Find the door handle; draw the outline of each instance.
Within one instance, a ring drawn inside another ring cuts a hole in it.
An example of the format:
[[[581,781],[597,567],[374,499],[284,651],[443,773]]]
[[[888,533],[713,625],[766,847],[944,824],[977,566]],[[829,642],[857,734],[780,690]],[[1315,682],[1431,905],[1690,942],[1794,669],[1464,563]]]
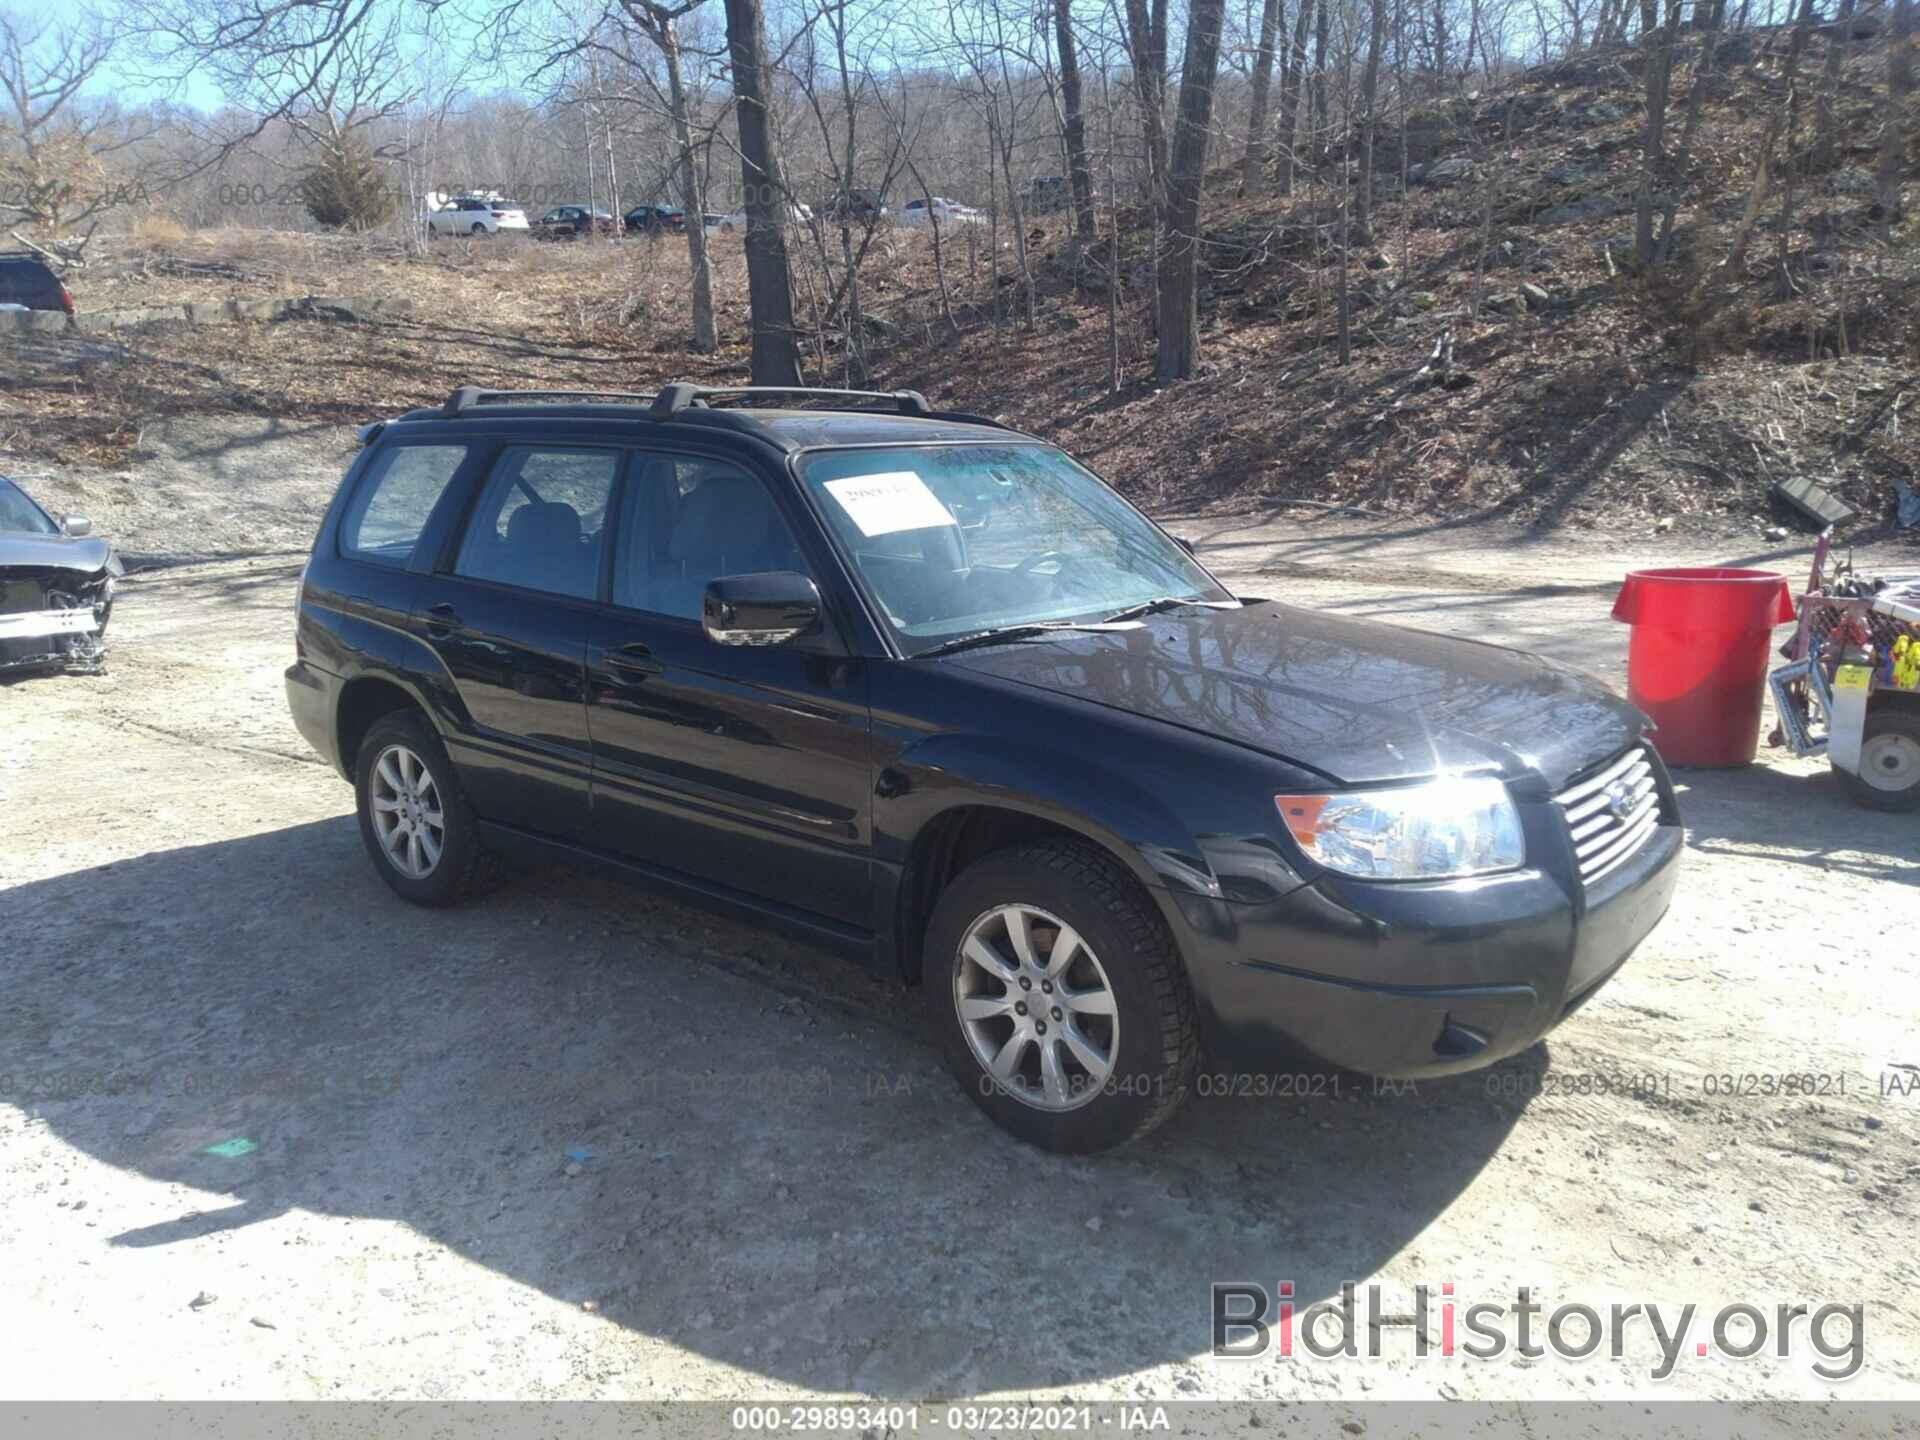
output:
[[[463,627],[454,605],[443,602],[430,606],[426,612],[428,631],[438,634],[446,634]]]
[[[633,643],[609,650],[605,657],[606,666],[626,678],[640,680],[661,673],[665,667],[654,656],[649,647],[640,643]]]

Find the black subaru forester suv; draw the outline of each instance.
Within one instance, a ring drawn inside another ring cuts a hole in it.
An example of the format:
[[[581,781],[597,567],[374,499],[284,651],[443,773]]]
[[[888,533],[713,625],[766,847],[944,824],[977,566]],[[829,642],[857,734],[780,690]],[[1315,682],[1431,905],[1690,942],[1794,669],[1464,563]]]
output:
[[[438,906],[476,891],[503,855],[582,862],[780,923],[927,990],[930,1025],[968,1094],[1015,1135],[1056,1151],[1092,1151],[1139,1136],[1174,1110],[1198,1072],[1271,1076],[1298,1058],[1387,1076],[1420,1078],[1483,1066],[1527,1047],[1593,994],[1664,914],[1675,887],[1682,837],[1671,785],[1636,711],[1583,674],[1511,650],[1231,595],[1176,541],[1057,448],[979,417],[932,412],[917,393],[714,391],[674,383],[649,396],[457,391],[444,406],[370,426],[321,528],[303,579],[288,696],[299,730],[355,785],[365,845],[386,882],[407,900]]]

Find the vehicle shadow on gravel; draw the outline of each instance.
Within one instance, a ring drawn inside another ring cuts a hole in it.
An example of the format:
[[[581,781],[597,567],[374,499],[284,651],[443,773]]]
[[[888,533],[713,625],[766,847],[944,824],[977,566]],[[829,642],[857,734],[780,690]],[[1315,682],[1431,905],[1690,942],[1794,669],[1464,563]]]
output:
[[[1920,886],[1920,854],[1915,815],[1869,809],[1854,802],[1839,774],[1823,763],[1811,774],[1767,765],[1764,747],[1758,764],[1731,770],[1674,770],[1690,848],[1723,855],[1756,856],[1812,867],[1824,874]]]
[[[621,887],[570,874],[533,872],[479,905],[433,913],[397,902],[369,870],[352,818],[342,817],[65,874],[5,891],[10,933],[35,937],[0,968],[0,1047],[16,1077],[7,1099],[43,1118],[53,1135],[108,1164],[199,1193],[101,1214],[96,1267],[125,1264],[124,1249],[200,1244],[213,1290],[308,1288],[350,1232],[303,1215],[393,1218],[458,1255],[619,1324],[784,1383],[903,1396],[1064,1387],[1206,1354],[1212,1281],[1291,1282],[1302,1305],[1369,1276],[1416,1238],[1498,1152],[1547,1063],[1543,1046],[1493,1071],[1393,1095],[1333,1075],[1246,1087],[1292,1094],[1197,1100],[1146,1142],[1091,1160],[1046,1156],[1005,1137],[974,1110],[912,1027],[906,993],[832,957]],[[270,1219],[275,1238],[230,1272],[233,1232]],[[402,1325],[421,1296],[393,1302]]]

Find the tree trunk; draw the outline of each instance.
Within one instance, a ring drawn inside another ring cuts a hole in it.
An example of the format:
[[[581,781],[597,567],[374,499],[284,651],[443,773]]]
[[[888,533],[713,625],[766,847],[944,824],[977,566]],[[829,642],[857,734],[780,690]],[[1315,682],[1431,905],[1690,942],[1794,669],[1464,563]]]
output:
[[[1246,147],[1243,161],[1242,192],[1254,195],[1263,189],[1270,148],[1267,134],[1271,84],[1277,37],[1283,23],[1281,0],[1264,0],[1260,33],[1253,71]]]
[[[1802,0],[1795,23],[1787,60],[1783,68],[1783,78],[1787,87],[1787,103],[1782,170],[1783,188],[1776,257],[1777,273],[1776,282],[1783,298],[1793,290],[1788,267],[1789,245],[1798,197],[1798,181],[1804,175],[1807,156],[1796,152],[1803,98],[1797,75],[1812,35],[1814,0]]]
[[[1876,205],[1882,242],[1891,242],[1891,230],[1903,214],[1902,172],[1907,139],[1905,115],[1913,87],[1912,45],[1915,26],[1914,0],[1897,0],[1888,41],[1886,111],[1877,176]]]
[[[696,161],[676,30],[672,19],[664,19],[655,36],[664,57],[670,111],[682,191],[682,202],[687,216],[686,233],[691,273],[692,328],[691,349],[697,354],[712,354],[718,347],[704,211],[705,198],[702,180]]]
[[[1165,38],[1164,27],[1157,32],[1149,12],[1148,0],[1126,0],[1127,44],[1141,110],[1149,177],[1149,203],[1157,215],[1164,204],[1168,158],[1164,111]],[[1164,5],[1155,6],[1164,24]]]
[[[1296,165],[1295,149],[1298,124],[1299,103],[1305,81],[1307,36],[1315,8],[1315,0],[1300,0],[1288,60],[1283,70],[1280,101],[1279,146],[1279,188],[1282,194],[1291,194]]]
[[[732,72],[747,226],[744,248],[747,262],[752,333],[751,378],[754,385],[792,386],[800,383],[785,232],[788,204],[775,129],[768,111],[769,88],[761,0],[725,0],[726,25]]]
[[[1385,0],[1371,0],[1370,32],[1367,55],[1361,86],[1362,123],[1359,185],[1358,236],[1362,243],[1370,243],[1373,198],[1374,148],[1376,129],[1375,113],[1379,71],[1384,42],[1386,19]]]
[[[1321,0],[1318,10],[1316,27],[1313,84],[1314,130],[1317,144],[1325,144],[1324,137],[1330,133],[1327,60],[1330,36],[1330,0]]]
[[[1821,85],[1816,102],[1816,141],[1810,169],[1817,173],[1832,169],[1836,150],[1838,126],[1836,104],[1841,69],[1849,47],[1849,20],[1855,8],[1855,0],[1839,0],[1837,23],[1829,28]]]
[[[1665,134],[1674,41],[1680,18],[1680,0],[1669,0],[1665,24],[1653,23],[1655,0],[1642,0],[1643,24],[1649,25],[1648,42],[1646,118],[1643,125],[1641,178],[1636,198],[1635,255],[1636,265],[1643,269],[1652,263],[1654,248],[1654,217],[1656,188],[1665,177]]]
[[[1707,28],[1701,41],[1701,53],[1690,78],[1687,110],[1653,254],[1653,263],[1662,265],[1667,260],[1677,216],[1680,189],[1685,182],[1693,144],[1712,77],[1719,35],[1713,11],[1709,9],[1704,22]]]
[[[1736,285],[1744,281],[1747,248],[1760,211],[1770,189],[1773,153],[1786,118],[1786,106],[1784,102],[1771,116],[1763,136],[1747,201],[1736,229],[1725,266],[1731,280]]]
[[[1082,85],[1071,15],[1071,0],[1054,0],[1054,16],[1063,108],[1063,127],[1075,224],[1076,245],[1090,244],[1095,234],[1095,215],[1090,166],[1087,152]]]
[[[1198,356],[1197,300],[1200,210],[1225,0],[1192,0],[1173,148],[1169,169],[1167,216],[1168,251],[1158,297],[1158,340],[1156,375],[1162,382],[1191,378]]]

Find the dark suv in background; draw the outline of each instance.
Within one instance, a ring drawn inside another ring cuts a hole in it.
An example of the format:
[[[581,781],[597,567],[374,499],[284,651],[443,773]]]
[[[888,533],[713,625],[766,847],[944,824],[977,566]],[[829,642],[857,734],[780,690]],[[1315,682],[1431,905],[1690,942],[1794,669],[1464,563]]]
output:
[[[1059,449],[979,417],[933,413],[917,393],[713,391],[674,383],[651,397],[456,392],[445,405],[370,426],[323,523],[303,579],[287,693],[298,728],[356,786],[361,833],[379,874],[407,900],[444,905],[485,885],[503,854],[581,862],[774,921],[926,989],[928,1022],[967,1092],[1008,1130],[1048,1148],[1082,1152],[1127,1141],[1166,1117],[1194,1082],[1198,1059],[1264,1078],[1300,1057],[1390,1076],[1430,1076],[1482,1066],[1527,1047],[1594,993],[1668,908],[1682,844],[1673,792],[1637,712],[1585,675],[1515,651],[1232,595],[1168,535]]]
[[[70,317],[75,314],[74,297],[42,257],[30,251],[0,251],[0,309],[17,307],[32,310],[63,312]]]

